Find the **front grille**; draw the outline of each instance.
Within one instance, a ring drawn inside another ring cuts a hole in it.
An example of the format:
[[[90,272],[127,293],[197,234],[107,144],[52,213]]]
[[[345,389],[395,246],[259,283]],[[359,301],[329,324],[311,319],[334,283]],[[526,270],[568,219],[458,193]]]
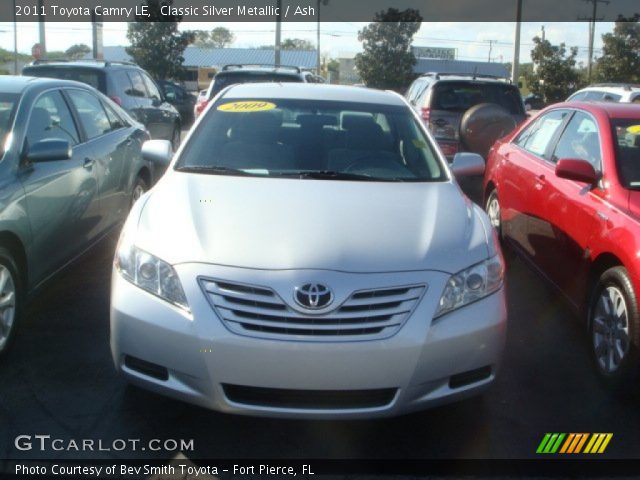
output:
[[[311,341],[345,341],[357,339],[372,339],[388,337],[397,332],[411,314],[425,291],[426,285],[415,285],[355,291],[341,304],[329,312],[321,314],[315,313],[306,314],[292,308],[277,294],[269,288],[201,278],[200,282],[204,292],[213,308],[224,323],[232,332],[243,335],[265,338],[292,339]]]
[[[357,409],[383,407],[389,405],[394,399],[397,389],[392,388],[363,390],[299,390],[252,387],[227,384],[222,384],[226,398],[232,402],[240,404],[263,407],[298,409]]]

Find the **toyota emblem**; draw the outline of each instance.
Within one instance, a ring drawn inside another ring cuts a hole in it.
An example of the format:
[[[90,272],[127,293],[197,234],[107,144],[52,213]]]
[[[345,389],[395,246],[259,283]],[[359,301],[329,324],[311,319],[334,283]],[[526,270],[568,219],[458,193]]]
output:
[[[320,283],[308,283],[295,288],[294,293],[294,298],[299,305],[307,309],[321,309],[329,305],[333,299],[333,295],[330,288]]]

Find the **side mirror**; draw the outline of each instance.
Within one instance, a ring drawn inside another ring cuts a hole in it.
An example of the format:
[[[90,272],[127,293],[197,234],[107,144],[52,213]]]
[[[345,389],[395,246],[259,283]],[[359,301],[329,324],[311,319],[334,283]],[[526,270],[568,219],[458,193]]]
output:
[[[555,173],[557,177],[586,183],[590,185],[596,184],[599,179],[598,175],[592,165],[588,162],[581,159],[563,158],[558,160],[555,170]]]
[[[455,154],[450,168],[455,177],[464,177],[475,176],[483,174],[485,169],[485,161],[479,154],[467,152],[461,152]]]
[[[30,146],[26,154],[26,158],[32,162],[41,162],[61,160],[66,160],[72,158],[72,149],[70,144],[67,140],[55,138],[41,140]]]
[[[149,140],[143,143],[141,151],[144,159],[162,168],[166,168],[170,164],[173,154],[171,142],[167,140],[155,139],[157,140]]]
[[[168,102],[173,103],[175,103],[177,99],[175,93],[171,91],[165,93],[165,98]]]

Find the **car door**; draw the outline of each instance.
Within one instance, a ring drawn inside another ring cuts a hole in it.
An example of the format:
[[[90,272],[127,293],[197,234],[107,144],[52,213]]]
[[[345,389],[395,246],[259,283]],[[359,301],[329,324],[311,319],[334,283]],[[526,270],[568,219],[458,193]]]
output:
[[[501,178],[499,195],[504,217],[504,235],[515,243],[528,256],[533,257],[537,255],[536,237],[531,235],[531,223],[535,224],[541,215],[539,192],[547,175],[546,159],[550,156],[549,150],[555,138],[558,134],[568,115],[567,110],[553,110],[540,116],[526,128],[509,144],[498,152],[502,157],[500,178]]]
[[[92,238],[91,233],[99,221],[99,202],[96,173],[92,167],[93,151],[82,135],[65,99],[59,90],[50,90],[42,94],[34,101],[27,125],[19,177],[25,191],[29,220],[32,233],[32,242],[30,255],[33,259],[32,280],[37,283],[73,257],[82,252]],[[72,148],[71,159],[33,162],[26,159],[27,150],[37,142],[54,138],[68,140]]]
[[[570,299],[578,303],[585,285],[579,279],[587,279],[590,239],[599,235],[606,222],[597,212],[608,212],[603,183],[593,187],[584,183],[558,177],[550,172],[547,176],[544,188],[535,193],[539,202],[543,202],[544,213],[539,220],[540,227],[532,232],[540,236],[544,253],[536,256],[538,265],[548,278]],[[589,162],[596,172],[602,173],[601,139],[596,119],[587,112],[576,110],[562,131],[548,163],[551,171],[558,160],[564,158],[580,159]]]
[[[122,218],[128,207],[128,198],[123,187],[123,174],[124,164],[128,161],[132,139],[128,130],[111,110],[111,117],[107,111],[107,107],[95,93],[84,90],[76,89],[66,89],[65,92],[70,100],[88,143],[92,149],[94,162],[93,167],[96,177],[100,207],[99,222],[96,227],[96,233],[101,233]]]
[[[155,114],[154,109],[152,105],[152,101],[149,97],[141,74],[135,70],[126,71],[132,85],[131,96],[137,99],[136,119],[145,125],[152,138],[160,138],[159,121]]]
[[[177,117],[176,109],[168,102],[164,98],[154,81],[144,72],[140,72],[144,82],[150,102],[147,116],[154,125],[156,136],[152,132],[152,137],[171,140]]]

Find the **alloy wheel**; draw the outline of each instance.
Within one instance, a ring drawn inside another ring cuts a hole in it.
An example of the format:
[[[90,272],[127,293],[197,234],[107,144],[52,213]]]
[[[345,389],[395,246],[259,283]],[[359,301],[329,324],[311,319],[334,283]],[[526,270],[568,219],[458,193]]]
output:
[[[2,351],[7,343],[14,323],[16,302],[16,290],[14,280],[10,272],[4,265],[0,265],[0,351]]]
[[[615,286],[608,286],[600,293],[594,309],[592,321],[593,322],[592,337],[594,352],[599,367],[605,374],[611,374],[617,371],[628,354],[630,346],[628,308],[625,298],[621,290]]]

